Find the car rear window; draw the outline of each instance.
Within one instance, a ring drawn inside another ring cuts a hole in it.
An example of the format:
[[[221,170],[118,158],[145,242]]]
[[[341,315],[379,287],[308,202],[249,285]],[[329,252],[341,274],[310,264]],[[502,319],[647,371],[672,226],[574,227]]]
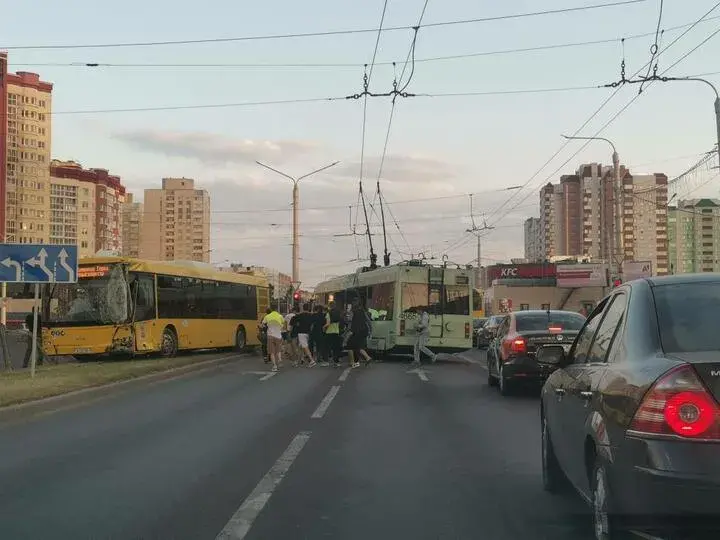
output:
[[[516,315],[516,327],[518,332],[529,331],[546,331],[551,327],[558,327],[562,330],[579,331],[587,319],[578,314],[572,313],[567,313],[549,312],[551,313],[525,314],[520,314]]]
[[[666,353],[712,351],[720,351],[720,332],[718,332],[717,315],[720,311],[720,282],[700,282],[657,286],[653,290],[654,294],[662,347]]]

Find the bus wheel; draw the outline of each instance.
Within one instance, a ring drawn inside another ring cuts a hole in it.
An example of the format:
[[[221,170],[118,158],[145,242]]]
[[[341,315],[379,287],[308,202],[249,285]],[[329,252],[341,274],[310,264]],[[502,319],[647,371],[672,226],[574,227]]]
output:
[[[236,352],[243,352],[247,345],[246,334],[244,327],[239,327],[236,332],[235,347]]]
[[[175,332],[171,327],[166,327],[163,333],[161,348],[161,355],[166,358],[174,357],[178,351],[178,340]]]

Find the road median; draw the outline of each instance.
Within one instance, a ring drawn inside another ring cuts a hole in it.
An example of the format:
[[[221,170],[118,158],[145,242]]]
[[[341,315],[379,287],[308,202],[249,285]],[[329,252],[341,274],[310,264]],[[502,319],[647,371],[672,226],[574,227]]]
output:
[[[124,387],[134,382],[144,382],[175,377],[185,373],[207,368],[239,358],[238,354],[228,354],[221,357],[201,354],[167,359],[149,359],[125,361],[114,361],[90,363],[75,363],[39,366],[35,378],[31,378],[28,370],[0,373],[0,415],[12,411],[34,408],[43,410],[64,405],[66,401],[82,400],[106,393],[111,387]]]

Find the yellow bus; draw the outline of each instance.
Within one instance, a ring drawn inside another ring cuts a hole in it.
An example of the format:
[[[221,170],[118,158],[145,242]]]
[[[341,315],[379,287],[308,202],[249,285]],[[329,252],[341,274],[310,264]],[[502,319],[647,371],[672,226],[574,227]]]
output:
[[[484,295],[482,289],[474,288],[473,291],[473,319],[480,319],[485,317],[484,302]]]
[[[77,284],[49,284],[44,287],[42,301],[43,350],[48,355],[69,355],[85,361],[106,354],[130,355],[156,353],[170,358],[182,350],[234,347],[240,351],[249,345],[258,345],[257,326],[269,303],[269,291],[266,279],[255,276],[220,271],[205,263],[173,261],[163,262],[117,257],[101,257],[80,260]]]

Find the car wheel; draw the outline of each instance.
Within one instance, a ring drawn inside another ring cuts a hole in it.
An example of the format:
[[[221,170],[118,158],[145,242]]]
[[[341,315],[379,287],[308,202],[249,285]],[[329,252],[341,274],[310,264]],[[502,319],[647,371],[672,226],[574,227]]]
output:
[[[618,525],[617,518],[612,514],[613,505],[605,466],[597,457],[592,472],[592,495],[591,500],[594,538],[597,540],[619,540],[626,537]]]
[[[500,362],[498,360],[498,384],[501,396],[508,396],[511,394],[512,390],[511,382],[508,378],[504,376],[502,366],[500,366]]]
[[[556,457],[550,436],[545,416],[543,414],[542,421],[542,434],[541,438],[542,464],[542,478],[544,490],[551,493],[555,493],[559,492],[565,479]]]
[[[170,358],[176,356],[178,349],[178,340],[175,331],[170,328],[165,328],[163,332],[161,347],[161,355],[166,358]]]

